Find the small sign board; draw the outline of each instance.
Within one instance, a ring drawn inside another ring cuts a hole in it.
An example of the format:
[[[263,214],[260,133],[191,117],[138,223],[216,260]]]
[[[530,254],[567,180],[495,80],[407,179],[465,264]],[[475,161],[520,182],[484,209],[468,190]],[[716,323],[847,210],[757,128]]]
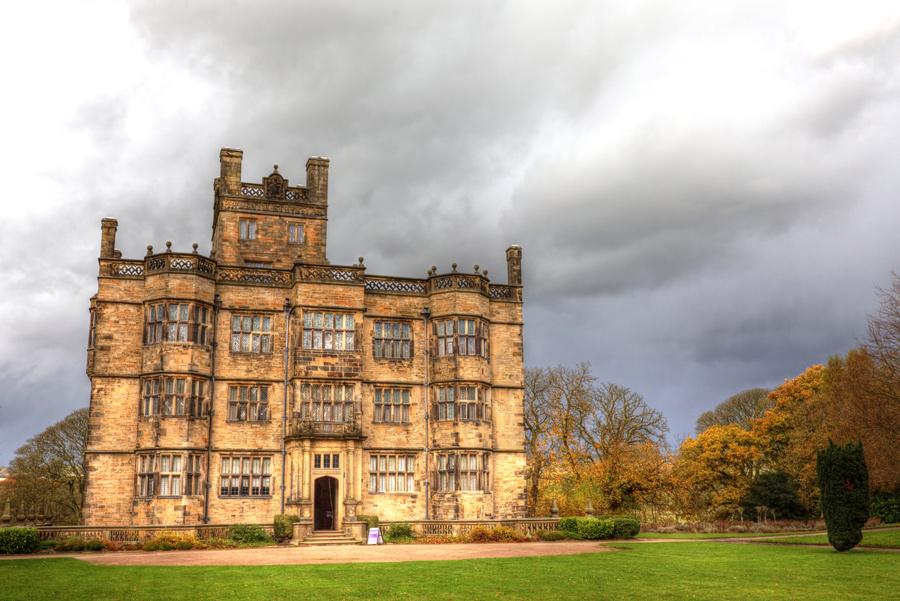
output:
[[[384,544],[383,538],[379,527],[374,527],[369,529],[368,534],[367,545],[373,545]]]

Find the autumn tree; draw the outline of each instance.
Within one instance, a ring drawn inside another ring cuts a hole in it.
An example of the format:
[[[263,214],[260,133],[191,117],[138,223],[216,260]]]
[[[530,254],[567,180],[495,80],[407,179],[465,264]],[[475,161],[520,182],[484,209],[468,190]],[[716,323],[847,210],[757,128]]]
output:
[[[718,405],[712,410],[702,413],[698,418],[696,424],[696,432],[700,433],[714,425],[724,425],[735,424],[747,430],[751,429],[755,420],[761,418],[768,409],[772,407],[773,402],[769,397],[769,390],[765,388],[752,388],[733,395]]]
[[[40,509],[49,506],[54,521],[77,524],[81,522],[84,490],[86,479],[85,451],[88,433],[88,408],[83,408],[75,411],[30,439],[18,449],[10,465],[10,474],[14,484],[6,490],[12,501],[30,508],[35,507]]]
[[[528,465],[527,475],[528,487],[526,504],[529,515],[535,515],[540,489],[540,485],[546,467],[551,460],[549,452],[550,445],[548,438],[551,425],[549,400],[550,388],[550,379],[546,368],[526,368],[525,373],[524,410],[525,449]]]
[[[682,443],[674,469],[675,485],[690,493],[685,499],[690,505],[680,508],[683,513],[697,517],[733,518],[742,515],[742,502],[759,472],[764,458],[761,442],[757,435],[734,424],[712,426],[693,438],[688,438]]]

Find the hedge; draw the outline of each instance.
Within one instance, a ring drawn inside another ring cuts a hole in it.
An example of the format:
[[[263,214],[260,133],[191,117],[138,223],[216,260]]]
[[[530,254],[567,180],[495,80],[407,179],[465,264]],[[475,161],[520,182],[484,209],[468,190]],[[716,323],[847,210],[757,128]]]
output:
[[[228,537],[232,540],[238,543],[247,543],[268,542],[272,540],[271,536],[260,526],[250,525],[232,525],[228,531]]]
[[[292,538],[293,534],[293,524],[301,519],[295,514],[279,514],[274,517],[273,526],[273,535],[276,540],[283,541]]]
[[[572,538],[578,538],[592,540],[615,538],[630,538],[636,536],[640,530],[640,523],[637,519],[625,517],[607,518],[585,517],[566,517],[559,520],[558,528]]]
[[[15,554],[32,553],[36,551],[40,548],[40,539],[36,528],[10,527],[0,528],[0,554]]]

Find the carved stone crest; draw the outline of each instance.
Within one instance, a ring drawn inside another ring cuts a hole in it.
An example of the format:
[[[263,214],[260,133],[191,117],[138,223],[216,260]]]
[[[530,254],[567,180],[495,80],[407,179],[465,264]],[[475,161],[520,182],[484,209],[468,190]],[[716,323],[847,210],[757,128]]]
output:
[[[288,185],[288,181],[278,173],[278,165],[274,165],[274,170],[269,176],[263,178],[263,187],[265,191],[265,197],[268,199],[284,200]]]

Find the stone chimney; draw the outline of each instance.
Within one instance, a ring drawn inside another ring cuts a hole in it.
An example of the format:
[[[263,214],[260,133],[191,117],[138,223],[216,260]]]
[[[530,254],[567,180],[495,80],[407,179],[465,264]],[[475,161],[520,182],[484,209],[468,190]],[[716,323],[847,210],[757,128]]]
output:
[[[103,218],[101,221],[101,235],[100,258],[115,258],[115,247],[117,227],[118,223],[116,219],[110,218]]]
[[[512,245],[506,250],[506,254],[508,270],[508,284],[518,286],[522,285],[521,261],[522,257],[522,250],[520,246],[516,245]]]
[[[239,195],[241,187],[242,167],[242,159],[243,151],[239,149],[223,148],[220,151],[220,192],[224,194],[233,195]]]
[[[328,198],[328,185],[329,159],[322,157],[310,157],[307,161],[306,166],[307,174],[306,185],[310,202],[327,204]]]

